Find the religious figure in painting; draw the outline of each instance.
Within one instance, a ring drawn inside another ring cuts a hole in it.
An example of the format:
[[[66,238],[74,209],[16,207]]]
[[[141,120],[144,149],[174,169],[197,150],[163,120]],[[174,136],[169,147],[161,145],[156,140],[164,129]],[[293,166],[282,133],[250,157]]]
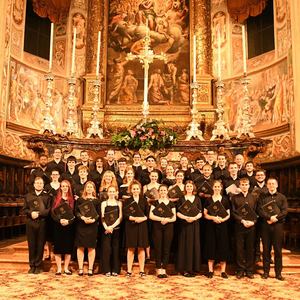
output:
[[[23,14],[24,4],[24,0],[16,0],[14,1],[13,12],[13,18],[16,24],[20,25],[23,21]]]
[[[164,104],[168,102],[168,101],[164,99],[163,92],[165,88],[165,84],[163,78],[161,74],[161,70],[159,69],[155,69],[153,73],[154,74],[151,74],[149,86],[149,98],[150,104]]]
[[[166,65],[166,70],[163,75],[163,78],[165,86],[165,92],[169,100],[169,103],[172,104],[174,103],[174,97],[176,85],[176,80],[177,68],[174,63],[170,62]]]
[[[124,77],[125,71],[124,66],[127,62],[128,61],[123,61],[119,58],[115,58],[113,61],[114,63],[112,67],[111,68],[112,79],[112,83],[110,92],[108,100],[108,103],[111,103],[111,100],[116,99],[117,104],[120,104],[120,91],[123,84]]]
[[[184,104],[189,104],[189,76],[187,72],[187,69],[183,69],[181,74],[178,79],[178,89],[179,101]]]
[[[121,103],[124,104],[130,104],[137,103],[137,96],[136,94],[138,85],[138,81],[134,76],[134,74],[132,70],[128,69],[127,74],[125,77],[122,88],[121,89],[120,95]]]
[[[137,99],[129,102],[127,91],[122,87],[129,86],[125,81],[125,74],[129,75],[128,68],[135,74],[134,77],[142,79],[143,73],[142,67],[139,61],[133,61],[126,67],[126,53],[139,54],[143,48],[143,40],[148,30],[150,37],[150,48],[156,54],[164,53],[167,57],[167,60],[170,64],[164,67],[160,61],[153,61],[153,70],[160,69],[161,71],[155,71],[149,77],[152,82],[149,91],[149,95],[150,103],[161,104],[167,103],[173,104],[178,91],[178,75],[177,70],[181,70],[185,68],[188,73],[189,71],[186,67],[189,63],[189,6],[189,0],[111,0],[109,3],[109,16],[108,25],[110,34],[108,41],[108,61],[114,61],[111,74],[108,79],[108,96],[107,103],[121,104],[127,102],[137,103],[143,101],[143,85],[139,84],[135,93]],[[176,100],[176,104],[184,104],[184,102]],[[119,57],[120,62],[115,62],[116,57]],[[148,28],[146,26],[146,20],[148,20]]]

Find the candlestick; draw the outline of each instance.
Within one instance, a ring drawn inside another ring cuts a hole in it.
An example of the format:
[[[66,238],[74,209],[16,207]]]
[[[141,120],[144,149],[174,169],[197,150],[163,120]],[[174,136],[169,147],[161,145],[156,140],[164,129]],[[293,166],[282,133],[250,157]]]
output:
[[[98,78],[99,74],[99,69],[100,57],[100,53],[101,37],[101,31],[98,31],[98,38],[97,53],[96,68],[96,75]]]
[[[243,52],[243,71],[245,75],[247,73],[247,69],[246,56],[247,58],[246,51],[246,40],[245,27],[246,26],[242,25],[242,36]]]
[[[53,53],[53,43],[54,27],[54,23],[51,23],[50,41],[50,45],[49,60],[49,73],[51,73],[52,69]]]
[[[193,38],[193,82],[195,83],[197,81],[196,74],[196,64],[197,66],[196,59],[196,35],[194,35]]]
[[[71,70],[71,78],[74,75],[75,71],[75,57],[76,41],[76,26],[74,29],[73,36],[73,40],[72,55]]]
[[[217,69],[218,73],[218,80],[221,80],[221,43],[220,34],[220,30],[218,30],[218,59],[217,63],[218,71]]]

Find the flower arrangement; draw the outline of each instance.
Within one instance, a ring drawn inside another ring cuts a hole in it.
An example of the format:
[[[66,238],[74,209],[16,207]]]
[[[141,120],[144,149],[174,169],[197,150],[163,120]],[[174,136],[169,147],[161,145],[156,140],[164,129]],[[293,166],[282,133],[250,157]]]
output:
[[[142,123],[139,123],[130,129],[122,131],[112,136],[112,143],[116,146],[123,148],[127,148],[131,150],[148,149],[153,151],[160,149],[166,148],[176,144],[177,140],[177,133],[171,129],[165,128],[160,128],[159,125],[162,121],[153,120]]]

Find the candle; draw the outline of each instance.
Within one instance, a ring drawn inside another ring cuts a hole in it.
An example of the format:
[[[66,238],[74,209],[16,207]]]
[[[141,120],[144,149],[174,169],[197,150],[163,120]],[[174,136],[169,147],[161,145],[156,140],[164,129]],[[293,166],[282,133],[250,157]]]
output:
[[[75,72],[75,57],[76,41],[76,27],[74,28],[73,37],[73,41],[72,54],[71,69],[71,76],[73,76]]]
[[[50,40],[50,46],[49,61],[49,73],[50,73],[52,69],[53,55],[53,43],[54,27],[54,23],[51,23],[51,27]]]
[[[221,80],[221,45],[220,30],[218,30],[218,54],[217,65],[218,71],[217,69],[218,73],[218,80]]]
[[[98,31],[98,38],[97,53],[96,68],[96,75],[98,78],[99,74],[99,69],[100,57],[100,53],[101,37],[101,33],[102,32]]]
[[[246,26],[242,25],[242,36],[243,52],[243,70],[245,75],[247,73],[247,69],[246,56],[247,58],[246,51],[246,40],[245,27]]]
[[[193,38],[193,82],[196,82],[197,81],[196,76],[196,64],[197,66],[196,59],[196,35],[194,35]]]

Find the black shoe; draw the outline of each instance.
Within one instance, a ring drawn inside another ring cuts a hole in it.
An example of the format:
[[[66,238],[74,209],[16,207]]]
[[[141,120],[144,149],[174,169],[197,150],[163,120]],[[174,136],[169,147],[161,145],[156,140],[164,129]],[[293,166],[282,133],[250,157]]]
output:
[[[269,273],[263,273],[261,276],[262,279],[268,279],[269,275]]]
[[[79,276],[83,276],[84,272],[83,274],[83,269],[79,269],[78,274]]]
[[[56,272],[55,275],[59,275],[57,276],[61,275],[61,272]]]
[[[162,274],[158,274],[157,277],[160,278],[164,278],[164,275]]]
[[[254,279],[254,276],[252,272],[247,272],[246,275],[246,277],[250,279]]]
[[[88,269],[88,276],[93,276],[93,269]]]
[[[28,269],[28,274],[34,274],[35,272],[35,267],[30,267],[29,271]]]
[[[160,278],[167,278],[169,276],[166,274],[162,274],[162,277]]]
[[[244,277],[244,272],[243,271],[239,271],[239,273],[238,271],[236,275],[237,279],[240,279]]]
[[[66,270],[65,269],[64,274],[68,275],[72,275],[72,271],[68,270]]]
[[[43,272],[43,270],[41,268],[37,267],[36,266],[34,273],[35,274],[39,274]]]
[[[207,275],[208,278],[213,278],[214,274],[214,272],[208,272]]]
[[[222,278],[224,279],[228,279],[228,276],[226,272],[222,272],[221,275]]]
[[[277,274],[275,278],[278,280],[283,281],[285,280],[283,276],[280,274],[278,276]]]

